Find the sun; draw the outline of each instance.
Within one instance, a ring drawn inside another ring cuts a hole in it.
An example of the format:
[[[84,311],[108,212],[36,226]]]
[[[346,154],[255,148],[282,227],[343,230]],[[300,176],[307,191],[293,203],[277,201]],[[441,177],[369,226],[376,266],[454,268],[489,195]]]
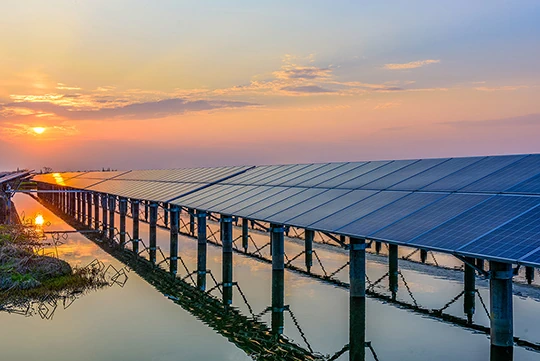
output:
[[[37,214],[35,218],[35,221],[34,221],[37,226],[43,226],[44,223],[44,219],[42,215],[41,214]]]
[[[34,127],[31,129],[35,132],[33,133],[39,134],[43,134],[46,130],[46,128],[44,127]]]

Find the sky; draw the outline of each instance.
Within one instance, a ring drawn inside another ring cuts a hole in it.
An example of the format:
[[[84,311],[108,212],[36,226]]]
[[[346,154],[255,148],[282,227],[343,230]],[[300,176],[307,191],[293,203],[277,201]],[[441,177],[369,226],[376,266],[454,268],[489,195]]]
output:
[[[1,0],[0,13],[0,170],[49,167],[56,171],[167,168],[202,166],[269,164],[465,156],[540,152],[540,1],[460,0],[451,1],[271,0],[245,1],[117,0]]]

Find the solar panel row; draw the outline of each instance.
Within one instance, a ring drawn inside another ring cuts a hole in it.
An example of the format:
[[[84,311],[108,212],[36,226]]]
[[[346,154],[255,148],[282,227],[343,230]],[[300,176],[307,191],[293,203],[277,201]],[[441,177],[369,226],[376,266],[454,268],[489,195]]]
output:
[[[62,182],[67,186],[127,197],[169,203],[196,209],[358,237],[363,237],[451,253],[513,261],[519,260],[529,264],[540,264],[540,222],[537,216],[540,211],[540,155],[524,155],[361,162],[241,167],[231,167],[113,172],[64,173]],[[41,175],[34,179],[50,183],[56,183],[59,176]]]

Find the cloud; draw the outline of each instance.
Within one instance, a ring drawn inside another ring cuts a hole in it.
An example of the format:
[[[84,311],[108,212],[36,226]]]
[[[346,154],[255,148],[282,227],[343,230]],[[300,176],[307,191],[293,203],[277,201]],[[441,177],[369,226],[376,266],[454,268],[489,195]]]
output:
[[[61,90],[81,90],[81,88],[80,87],[76,87],[68,86],[65,84],[61,83],[57,83],[57,85],[56,89]]]
[[[506,127],[510,126],[514,127],[527,126],[540,126],[540,114],[528,114],[528,115],[509,117],[496,119],[484,120],[456,121],[443,122],[438,124],[451,126],[456,127],[476,127],[497,126]]]
[[[241,108],[255,106],[259,104],[237,101],[215,100],[189,100],[181,98],[172,98],[163,100],[129,104],[121,106],[103,108],[88,110],[82,110],[45,101],[35,102],[30,101],[9,103],[9,104],[0,105],[0,111],[13,108],[30,110],[35,114],[46,113],[73,120],[102,120],[119,118],[126,119],[150,119],[161,118],[173,115],[177,115],[189,112],[196,112],[230,108]]]
[[[480,91],[490,92],[499,91],[513,91],[526,88],[529,88],[529,86],[521,85],[517,86],[508,86],[488,87],[484,86],[480,87],[476,87],[473,89]]]
[[[404,63],[395,63],[385,64],[383,69],[396,70],[413,69],[422,67],[426,65],[440,63],[440,60],[426,59],[428,60],[412,61],[414,62]]]
[[[401,102],[387,102],[383,103],[380,103],[376,105],[373,109],[375,110],[379,110],[392,108],[397,107],[401,105]]]
[[[281,88],[281,90],[290,91],[288,92],[307,93],[312,93],[310,94],[319,93],[333,93],[336,91],[334,90],[328,89],[315,85],[306,85],[304,86],[288,86]]]

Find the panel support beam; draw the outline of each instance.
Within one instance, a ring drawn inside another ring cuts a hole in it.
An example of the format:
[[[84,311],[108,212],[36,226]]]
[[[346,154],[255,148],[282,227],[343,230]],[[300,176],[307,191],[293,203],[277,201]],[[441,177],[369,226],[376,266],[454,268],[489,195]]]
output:
[[[249,220],[245,218],[243,218],[242,221],[242,246],[244,250],[244,252],[247,252],[248,251],[249,241]]]
[[[126,242],[126,226],[127,204],[127,199],[122,197],[120,198],[119,199],[119,212],[120,216],[119,221],[119,225],[120,247],[122,247],[123,248]]]
[[[110,240],[114,240],[115,236],[115,221],[116,201],[116,196],[112,195],[108,195],[109,205],[109,232],[108,230],[109,238]]]

